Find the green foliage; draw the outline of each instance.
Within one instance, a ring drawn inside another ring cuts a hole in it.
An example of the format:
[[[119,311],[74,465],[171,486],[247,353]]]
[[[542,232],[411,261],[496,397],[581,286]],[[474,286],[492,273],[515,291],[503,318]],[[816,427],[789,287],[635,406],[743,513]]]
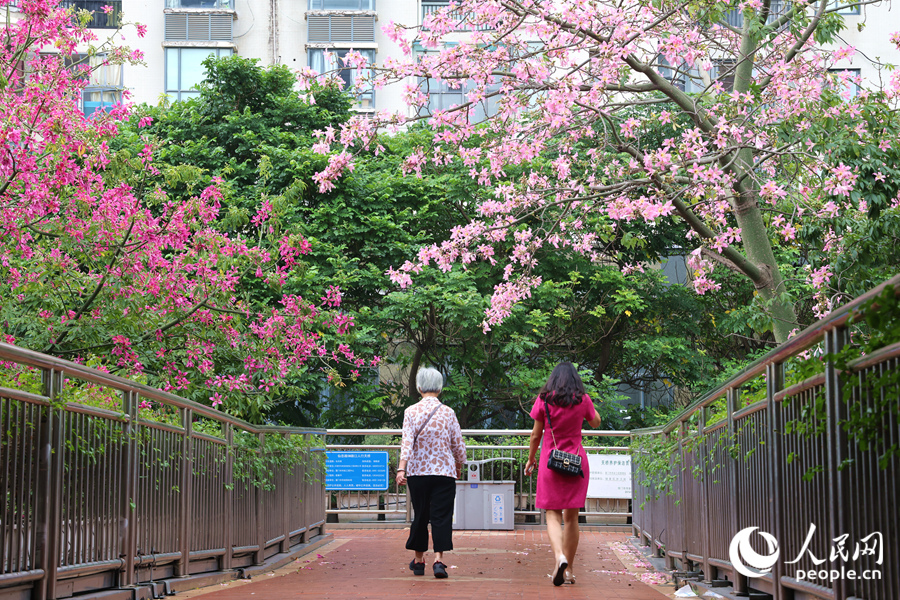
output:
[[[313,88],[314,105],[295,94],[287,71],[238,57],[207,61],[208,76],[198,98],[166,107],[141,109],[139,116],[154,117],[150,127],[129,129],[121,135],[122,151],[136,157],[146,135],[161,140],[160,156],[169,199],[183,198],[216,175],[225,179],[219,226],[238,235],[258,235],[252,220],[263,201],[272,206],[273,217],[268,224],[278,233],[309,240],[312,252],[280,282],[244,276],[242,290],[250,306],[274,305],[283,292],[314,298],[331,284],[342,288],[344,309],[356,322],[349,343],[387,357],[396,366],[394,379],[380,384],[375,373],[351,381],[341,368],[324,375],[315,372],[293,375],[276,397],[251,396],[227,407],[231,412],[253,418],[307,425],[362,427],[398,426],[404,408],[416,400],[401,369],[420,364],[437,365],[451,377],[443,397],[467,428],[491,422],[526,428],[532,399],[557,361],[576,360],[589,374],[587,380],[607,428],[623,427],[612,380],[642,387],[663,379],[667,387],[690,390],[722,370],[721,356],[741,356],[747,352],[720,334],[716,318],[724,298],[700,298],[680,285],[671,285],[657,269],[623,275],[622,266],[666,259],[683,242],[683,229],[660,230],[642,222],[613,228],[605,214],[594,215],[589,227],[601,236],[615,262],[599,265],[573,254],[540,251],[536,274],[544,281],[502,326],[484,334],[481,323],[495,285],[503,281],[502,269],[483,262],[444,271],[431,266],[418,276],[414,288],[399,291],[384,274],[412,259],[419,247],[441,242],[452,228],[476,218],[475,208],[485,193],[459,164],[426,168],[421,177],[403,176],[400,165],[415,149],[432,147],[432,131],[420,126],[382,140],[383,147],[357,153],[355,170],[328,193],[318,194],[311,175],[325,166],[325,157],[312,152],[312,131],[336,125],[349,116],[350,99],[336,88]],[[684,125],[680,121],[647,134],[646,144],[658,143]],[[536,161],[551,170],[552,152]],[[520,173],[508,173],[514,185]]]
[[[841,426],[856,442],[861,451],[879,451],[879,466],[887,470],[893,459],[900,458],[900,445],[886,428],[886,423],[897,423],[900,419],[900,373],[897,369],[867,370],[863,376],[853,366],[853,361],[900,341],[900,299],[893,285],[888,285],[880,293],[858,307],[850,323],[864,328],[865,334],[858,345],[849,344],[831,358],[842,377],[844,399],[850,406],[845,419],[841,422]]]

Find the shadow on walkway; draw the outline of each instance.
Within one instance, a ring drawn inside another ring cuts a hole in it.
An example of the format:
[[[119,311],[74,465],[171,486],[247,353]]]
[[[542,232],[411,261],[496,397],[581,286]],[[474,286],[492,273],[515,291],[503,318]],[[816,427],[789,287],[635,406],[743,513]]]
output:
[[[426,576],[416,578],[408,568],[412,553],[404,549],[407,531],[395,529],[335,530],[331,543],[277,571],[250,580],[240,580],[179,594],[180,598],[202,596],[202,600],[250,599],[254,600],[308,598],[343,600],[358,599],[392,599],[397,597],[506,599],[544,599],[591,600],[606,599],[661,600],[672,597],[674,586],[659,583],[664,579],[627,543],[628,533],[583,531],[575,567],[577,584],[554,587],[547,575],[552,567],[549,543],[543,530],[495,531],[454,531],[455,550],[445,554],[444,562],[450,565],[448,580],[434,579],[431,569],[433,554],[426,555]]]

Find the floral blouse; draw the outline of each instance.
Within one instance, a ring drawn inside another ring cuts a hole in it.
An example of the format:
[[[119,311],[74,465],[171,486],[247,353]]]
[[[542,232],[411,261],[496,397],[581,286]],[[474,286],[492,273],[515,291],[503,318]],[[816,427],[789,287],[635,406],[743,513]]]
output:
[[[405,410],[403,426],[400,459],[407,460],[406,476],[437,475],[456,478],[457,473],[456,465],[466,463],[466,451],[457,417],[452,409],[442,404],[435,397],[427,397]],[[414,435],[437,406],[440,406],[427,423],[419,434],[414,449],[412,445]]]

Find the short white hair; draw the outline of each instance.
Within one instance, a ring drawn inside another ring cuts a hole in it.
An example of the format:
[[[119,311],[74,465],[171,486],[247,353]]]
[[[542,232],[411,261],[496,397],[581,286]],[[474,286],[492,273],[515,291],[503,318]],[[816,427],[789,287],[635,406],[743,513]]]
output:
[[[419,369],[417,373],[416,378],[416,385],[419,392],[424,393],[441,393],[443,386],[443,376],[438,370],[428,367]]]

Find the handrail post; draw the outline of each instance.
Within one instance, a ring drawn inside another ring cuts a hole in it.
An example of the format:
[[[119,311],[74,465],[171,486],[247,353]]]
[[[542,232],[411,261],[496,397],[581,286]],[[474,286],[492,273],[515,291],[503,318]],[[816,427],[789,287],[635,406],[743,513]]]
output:
[[[743,499],[741,492],[738,485],[737,471],[739,464],[737,460],[733,459],[728,455],[726,464],[727,472],[728,491],[727,495],[731,504],[730,529],[733,536],[739,531],[739,513]],[[736,422],[733,415],[740,407],[740,388],[730,388],[726,395],[728,430],[731,444],[738,444]],[[749,596],[748,582],[747,578],[732,568],[733,587],[734,595]]]
[[[192,487],[193,477],[193,449],[192,430],[193,410],[189,408],[182,408],[182,416],[183,436],[180,491],[179,541],[181,556],[177,564],[177,574],[181,577],[186,577],[190,575],[191,524],[193,493]]]
[[[836,368],[831,356],[841,351],[848,342],[848,330],[844,327],[838,327],[826,332],[824,342],[826,359],[825,368],[825,386],[827,413],[827,421],[826,425],[828,450],[827,458],[828,490],[831,509],[830,514],[830,539],[851,533],[849,527],[849,513],[855,507],[849,506],[849,480],[847,471],[841,469],[849,444],[849,436],[840,424],[848,418],[849,409],[843,398],[843,388],[841,380],[841,374]],[[844,600],[852,595],[847,578],[838,578],[833,582],[834,600]]]
[[[254,486],[256,495],[256,520],[257,528],[256,535],[258,548],[254,555],[254,564],[259,565],[263,563],[265,556],[266,535],[264,519],[265,518],[263,505],[264,493],[262,482],[256,481]],[[258,452],[261,461],[265,458],[265,433],[258,433]]]
[[[300,504],[300,524],[303,529],[299,542],[304,545],[308,541],[311,522],[311,508],[309,505],[313,494],[310,494],[311,489],[309,473],[312,469],[315,458],[314,454],[311,450],[313,442],[312,434],[302,434],[302,447],[307,449],[304,459],[298,466],[300,469],[299,477],[300,487],[299,486],[300,494],[298,500]],[[327,510],[327,503],[323,505]]]
[[[679,438],[678,447],[680,466],[679,464],[678,483],[676,490],[678,495],[677,499],[679,503],[678,505],[684,507],[685,490],[684,492],[685,454],[684,442],[687,436],[688,430],[687,425],[685,421],[680,421],[678,426]],[[686,525],[685,508],[680,511],[681,537],[682,568],[687,571],[693,571],[692,561],[687,556],[687,529]]]
[[[224,514],[225,518],[224,529],[224,554],[222,560],[222,570],[227,571],[231,570],[233,562],[235,509],[234,494],[235,479],[234,474],[234,451],[235,453],[233,426],[231,423],[224,423],[223,426],[226,443],[224,483],[225,487],[224,494]]]
[[[57,576],[60,559],[61,537],[61,516],[63,460],[62,456],[63,438],[64,411],[52,405],[62,390],[63,382],[62,372],[55,369],[42,369],[43,394],[51,399],[51,406],[46,408],[46,421],[41,429],[37,496],[41,499],[37,505],[39,510],[36,541],[38,548],[36,566],[40,566],[44,572],[43,578],[37,582],[34,598],[54,599],[57,595]]]
[[[137,419],[138,393],[134,391],[123,392],[123,412],[126,416],[121,428],[123,436],[121,447],[122,456],[121,467],[122,492],[120,500],[119,517],[120,528],[119,533],[120,555],[124,562],[124,569],[121,575],[120,587],[129,586],[136,584],[135,562],[136,556],[136,512],[134,506],[136,500],[137,478],[136,472],[137,452],[137,442],[136,438],[138,429]]]
[[[284,538],[280,545],[280,552],[287,553],[290,548],[291,519],[292,501],[292,493],[294,481],[292,475],[297,466],[293,465],[290,466],[291,472],[288,472],[287,460],[278,472],[282,483],[280,493],[282,500],[282,527]],[[291,443],[290,434],[284,432],[283,437],[287,443]]]
[[[784,435],[782,404],[775,402],[775,395],[784,388],[784,369],[782,363],[769,363],[766,372],[768,438],[765,451],[767,455],[770,494],[774,501],[770,503],[771,521],[775,530],[773,534],[778,541],[786,539],[784,516],[783,480],[785,463],[783,435]],[[782,586],[781,579],[784,575],[786,557],[782,555],[772,568],[773,600],[783,600],[793,595]]]
[[[676,505],[674,499],[670,497],[670,490],[664,489],[666,520],[666,529],[667,539],[665,544],[666,548],[663,554],[665,561],[665,568],[668,570],[675,570],[675,560],[669,551],[678,551],[673,547],[674,539],[672,535],[673,524],[678,517]],[[662,433],[663,439],[667,448],[672,435],[669,433]],[[668,465],[673,468],[674,457],[671,453],[668,457]],[[674,497],[674,485],[671,494]]]
[[[700,483],[701,513],[701,543],[703,563],[703,581],[707,583],[713,581],[713,567],[710,562],[711,552],[711,542],[709,500],[708,496],[709,462],[707,440],[704,435],[705,426],[708,418],[708,407],[704,406],[699,413],[697,432],[698,438],[697,450],[698,458],[703,461],[699,471],[701,476]]]

